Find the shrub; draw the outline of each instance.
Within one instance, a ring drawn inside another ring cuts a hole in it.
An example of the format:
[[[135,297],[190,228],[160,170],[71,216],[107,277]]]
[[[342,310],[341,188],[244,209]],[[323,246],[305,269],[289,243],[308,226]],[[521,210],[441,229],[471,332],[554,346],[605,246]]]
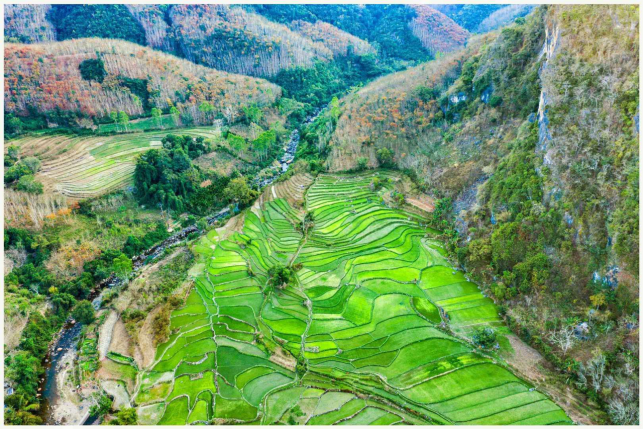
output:
[[[88,324],[92,323],[95,319],[95,311],[93,306],[90,301],[85,300],[78,303],[78,304],[72,313],[72,317],[79,322],[83,324]]]
[[[146,317],[146,313],[140,310],[136,309],[126,309],[122,314],[123,321],[127,323],[128,322],[137,322],[142,320]]]
[[[91,417],[103,416],[110,412],[112,406],[112,402],[107,395],[103,394],[97,397],[97,403],[91,406],[89,412]]]
[[[501,103],[502,105],[502,98],[498,96],[492,96],[489,102],[489,105],[492,107],[498,107]]]
[[[274,289],[274,288],[283,289],[293,282],[294,278],[294,274],[291,269],[282,265],[276,265],[271,267],[268,271],[268,277],[269,275],[268,284],[269,288]]]
[[[41,166],[41,162],[38,158],[34,157],[27,157],[22,160],[22,161],[26,167],[30,170],[32,174],[35,174],[39,170]]]
[[[100,57],[96,59],[88,59],[83,61],[79,64],[79,68],[81,76],[84,80],[90,81],[92,80],[97,82],[102,83],[107,75],[104,65],[104,63]]]
[[[14,165],[6,169],[4,175],[4,183],[9,184],[18,180],[22,177],[27,175],[31,175],[32,173],[28,166],[22,162],[16,162]]]
[[[16,189],[25,192],[33,194],[43,194],[43,184],[37,181],[33,175],[25,175],[19,178]]]
[[[108,423],[111,425],[137,425],[137,414],[135,408],[123,408],[116,414],[116,418]]]
[[[390,149],[386,148],[381,148],[376,151],[376,156],[381,167],[389,168],[394,166],[394,154]]]
[[[168,305],[164,305],[158,313],[154,317],[152,321],[152,325],[153,341],[155,346],[166,341],[170,334],[170,309]]]
[[[362,171],[366,169],[368,165],[368,158],[364,157],[361,157],[357,159],[357,165],[356,169],[359,171]]]
[[[489,348],[493,347],[496,343],[496,332],[491,328],[487,327],[485,328],[477,328],[473,336],[473,342],[478,346],[484,348]]]
[[[113,265],[114,271],[118,277],[123,278],[127,278],[132,271],[133,264],[130,258],[123,254],[122,254],[113,260]]]

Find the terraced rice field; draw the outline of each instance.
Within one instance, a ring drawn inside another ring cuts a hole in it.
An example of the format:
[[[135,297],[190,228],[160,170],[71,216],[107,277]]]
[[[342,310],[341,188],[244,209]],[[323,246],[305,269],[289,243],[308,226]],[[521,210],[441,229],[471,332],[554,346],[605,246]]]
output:
[[[313,180],[313,176],[307,173],[298,173],[285,180],[277,182],[265,187],[263,191],[252,210],[257,210],[266,203],[278,199],[283,199],[292,207],[299,207],[304,199],[305,191],[309,187]]]
[[[247,211],[244,229],[221,241],[213,230],[194,247],[200,261],[191,271],[196,281],[184,307],[173,312],[171,319],[172,334],[168,342],[159,346],[153,365],[139,373],[133,397],[141,423],[178,424],[212,421],[217,423],[236,422],[306,424],[568,424],[572,422],[557,405],[493,359],[476,350],[460,336],[439,327],[443,322],[462,335],[478,324],[500,325],[500,320],[492,301],[484,297],[476,286],[449,265],[435,231],[421,227],[415,215],[385,207],[368,187],[370,176],[319,176],[306,192],[306,209],[313,214],[314,226],[306,238],[295,227],[304,216],[282,199],[267,202],[257,214]],[[276,264],[291,265],[297,270],[295,282],[284,289],[267,290],[268,269]]]
[[[8,143],[20,146],[22,156],[38,156],[42,162],[42,167],[38,175],[48,191],[58,192],[73,199],[83,199],[93,197],[126,187],[131,184],[137,155],[145,151],[162,145],[161,140],[172,131],[156,131],[150,132],[100,137],[82,137],[66,135],[31,136],[13,140]],[[175,130],[176,134],[214,138],[219,135],[217,129],[204,127]]]

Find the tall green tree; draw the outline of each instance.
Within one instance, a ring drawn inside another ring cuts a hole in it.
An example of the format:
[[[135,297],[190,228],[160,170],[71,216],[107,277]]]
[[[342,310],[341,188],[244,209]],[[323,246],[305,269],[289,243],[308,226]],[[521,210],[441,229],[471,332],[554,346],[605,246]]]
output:
[[[126,130],[129,123],[129,117],[126,112],[122,111],[119,111],[118,116],[118,123],[124,127]]]
[[[160,126],[160,118],[162,113],[161,109],[155,107],[151,109],[151,114],[154,119],[155,123],[156,123],[157,127]]]
[[[79,322],[86,325],[92,323],[95,319],[95,309],[90,301],[85,300],[78,303],[76,307],[72,313],[72,317]]]

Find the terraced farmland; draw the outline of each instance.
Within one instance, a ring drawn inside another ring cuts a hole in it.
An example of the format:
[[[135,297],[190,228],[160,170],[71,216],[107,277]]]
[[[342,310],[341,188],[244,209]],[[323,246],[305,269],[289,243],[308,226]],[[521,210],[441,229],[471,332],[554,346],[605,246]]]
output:
[[[213,230],[194,247],[200,261],[191,271],[196,281],[184,307],[173,312],[171,319],[172,334],[168,342],[159,346],[153,365],[139,373],[133,395],[140,423],[179,424],[211,421],[226,422],[308,424],[567,424],[572,422],[558,406],[492,358],[474,349],[464,338],[473,326],[501,324],[493,303],[448,262],[435,231],[422,227],[414,215],[382,205],[377,194],[369,190],[370,176],[320,175],[306,192],[306,207],[315,224],[305,237],[298,227],[305,214],[294,209],[283,199],[266,202],[258,213],[247,211],[244,229],[221,241]],[[270,267],[289,264],[296,272],[295,278],[285,289],[268,287]]]
[[[140,133],[99,137],[81,137],[65,135],[31,136],[13,140],[8,143],[20,146],[22,156],[36,155],[44,162],[38,176],[48,190],[60,193],[74,199],[81,199],[93,197],[131,185],[137,155],[142,152],[162,145],[161,141],[170,131],[156,131]],[[177,134],[213,138],[219,135],[215,128],[203,127],[175,130]]]
[[[313,177],[307,173],[298,173],[285,180],[277,182],[265,187],[263,192],[254,205],[253,210],[257,210],[267,202],[279,199],[283,199],[292,207],[300,207],[304,199],[305,192],[308,187],[313,182]]]

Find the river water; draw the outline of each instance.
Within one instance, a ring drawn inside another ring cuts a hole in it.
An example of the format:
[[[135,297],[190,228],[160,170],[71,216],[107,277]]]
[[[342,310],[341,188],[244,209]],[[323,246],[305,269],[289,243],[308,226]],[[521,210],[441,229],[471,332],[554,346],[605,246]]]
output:
[[[300,134],[298,129],[294,129],[291,133],[288,141],[283,147],[284,152],[279,161],[280,167],[267,167],[262,170],[252,184],[256,186],[260,189],[271,184],[282,175],[287,172],[291,164],[294,160],[300,139]],[[320,114],[322,110],[320,109],[315,109],[314,113],[305,120],[302,124],[302,127],[313,122]],[[262,172],[267,172],[269,171],[273,173],[270,178],[260,179]]]
[[[60,387],[57,375],[76,360],[78,344],[83,324],[74,322],[71,316],[54,339],[45,360],[45,376],[40,386],[42,395],[40,412],[40,416],[46,424],[57,424],[53,415],[53,410],[60,398]],[[181,241],[192,233],[200,231],[196,226],[192,225],[179,231],[158,245],[154,246],[141,254],[132,258],[134,272],[138,271],[141,267],[157,258],[169,247]],[[122,285],[122,280],[113,275],[97,285],[90,296],[94,310],[100,310],[105,294],[109,291]],[[230,209],[226,208],[207,218],[210,224],[230,214]],[[89,417],[87,413],[83,419],[85,424],[93,424],[96,418]]]

